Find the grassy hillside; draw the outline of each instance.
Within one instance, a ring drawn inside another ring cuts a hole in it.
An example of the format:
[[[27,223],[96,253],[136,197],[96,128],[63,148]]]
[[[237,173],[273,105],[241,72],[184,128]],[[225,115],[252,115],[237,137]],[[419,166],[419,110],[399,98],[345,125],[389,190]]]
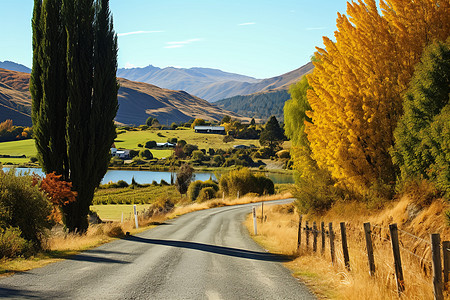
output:
[[[183,91],[177,91],[160,88],[156,86],[144,83],[131,81],[119,78],[120,89],[118,94],[119,108],[115,121],[122,124],[131,124],[138,125],[145,124],[146,119],[150,116],[155,117],[159,120],[161,124],[169,125],[173,122],[185,122],[193,118],[201,118],[206,120],[217,121],[221,120],[224,115],[229,115],[234,118],[241,119],[239,115],[219,108],[202,99],[193,96]],[[31,97],[29,91],[29,82],[30,74],[0,69],[0,123],[11,118],[15,125],[31,126]]]

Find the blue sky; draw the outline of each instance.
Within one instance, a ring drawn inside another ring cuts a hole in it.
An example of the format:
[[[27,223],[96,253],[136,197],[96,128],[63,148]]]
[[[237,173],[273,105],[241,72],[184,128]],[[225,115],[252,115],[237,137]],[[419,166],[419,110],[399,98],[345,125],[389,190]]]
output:
[[[194,67],[208,67],[260,78],[266,78],[280,75],[306,64],[315,50],[315,46],[322,46],[322,36],[333,37],[337,12],[345,13],[347,0],[223,0],[219,1],[207,0],[110,0],[115,29],[119,36],[119,67],[142,67],[151,64],[158,67],[176,66],[185,68]],[[31,41],[31,20],[33,5],[33,0],[0,0],[0,61],[11,60],[31,67],[32,56]]]

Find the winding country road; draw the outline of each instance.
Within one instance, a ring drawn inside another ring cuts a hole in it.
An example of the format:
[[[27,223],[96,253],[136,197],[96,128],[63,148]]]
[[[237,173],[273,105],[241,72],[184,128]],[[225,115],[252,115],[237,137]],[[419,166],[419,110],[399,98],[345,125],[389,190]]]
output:
[[[283,257],[266,252],[251,239],[242,223],[246,215],[251,212],[252,204],[217,208],[190,213],[166,222],[165,224],[130,237],[112,242],[48,266],[0,279],[0,298],[13,299],[247,299],[316,299],[305,286],[292,277],[290,272],[282,266]],[[271,203],[285,203],[293,200],[279,200]]]

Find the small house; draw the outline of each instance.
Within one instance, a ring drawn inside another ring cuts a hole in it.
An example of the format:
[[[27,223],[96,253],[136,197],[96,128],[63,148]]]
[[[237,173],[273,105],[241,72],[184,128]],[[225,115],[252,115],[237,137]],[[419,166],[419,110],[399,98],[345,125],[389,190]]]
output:
[[[119,150],[116,148],[111,148],[111,156],[120,158],[121,159],[129,159],[130,157],[130,150],[124,149]]]

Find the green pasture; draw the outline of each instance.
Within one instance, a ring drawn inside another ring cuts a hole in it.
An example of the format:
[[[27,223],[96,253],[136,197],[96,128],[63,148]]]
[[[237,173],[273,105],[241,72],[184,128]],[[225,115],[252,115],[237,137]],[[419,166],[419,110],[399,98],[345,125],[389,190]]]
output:
[[[197,133],[192,129],[162,130],[153,130],[136,131],[127,131],[118,135],[115,144],[117,148],[133,149],[137,150],[141,149],[136,145],[140,144],[144,145],[146,141],[166,142],[170,138],[176,138],[179,140],[184,140],[189,144],[197,145],[201,149],[215,148],[216,149],[227,149],[232,147],[235,145],[250,145],[252,144],[259,147],[260,145],[258,140],[251,140],[237,139],[232,142],[224,143],[223,140],[224,135],[216,134],[207,134]],[[170,155],[170,150],[161,150],[151,149],[152,154],[156,157],[166,157]],[[165,153],[161,156],[160,151],[166,151]]]
[[[32,156],[36,156],[36,151],[34,139],[28,139],[26,140],[15,141],[7,142],[1,142],[0,145],[0,154],[5,155],[5,154],[10,155],[18,156],[22,155],[26,155],[28,157]]]
[[[29,139],[25,140],[6,142],[0,142],[0,155],[9,155],[18,156],[25,155],[27,158],[0,158],[0,162],[3,164],[7,163],[20,164],[29,162],[31,156],[36,156],[37,152],[36,153],[35,143],[33,139]]]
[[[166,142],[170,138],[176,138],[179,140],[184,140],[190,144],[197,145],[199,149],[206,149],[210,148],[221,149],[227,149],[237,145],[254,145],[259,147],[259,140],[249,140],[237,139],[232,142],[223,143],[223,135],[215,134],[207,134],[197,133],[192,129],[178,129],[176,130],[147,130],[127,131],[118,135],[115,141],[116,148],[132,149],[139,150],[138,144],[144,145],[146,141]],[[0,158],[0,163],[12,163],[19,164],[29,162],[31,156],[37,156],[34,139],[24,140],[0,143],[0,154],[18,156],[25,155],[27,158]],[[171,156],[173,150],[169,149],[150,149],[155,158],[162,158]]]

